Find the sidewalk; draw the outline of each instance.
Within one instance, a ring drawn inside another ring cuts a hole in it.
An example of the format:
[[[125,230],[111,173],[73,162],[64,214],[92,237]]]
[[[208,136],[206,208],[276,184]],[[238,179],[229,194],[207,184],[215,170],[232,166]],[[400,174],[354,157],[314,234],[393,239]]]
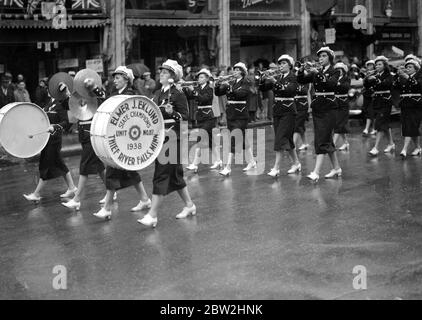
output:
[[[63,142],[62,153],[63,157],[69,157],[78,155],[81,153],[82,149],[78,139],[78,134],[72,133],[73,134],[63,135]],[[37,156],[33,158],[29,159],[18,159],[13,157],[9,155],[0,147],[0,169],[10,166],[16,165],[23,164],[27,162],[37,162],[38,158]],[[257,121],[257,122],[249,124],[249,128],[263,127],[272,125],[272,121]]]

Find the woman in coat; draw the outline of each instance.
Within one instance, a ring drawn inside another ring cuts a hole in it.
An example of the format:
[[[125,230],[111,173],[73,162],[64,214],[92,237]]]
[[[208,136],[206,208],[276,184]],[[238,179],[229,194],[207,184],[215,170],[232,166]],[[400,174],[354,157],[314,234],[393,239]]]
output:
[[[287,174],[295,174],[301,172],[302,168],[298,158],[294,141],[294,137],[295,121],[297,113],[295,97],[298,85],[296,76],[293,71],[294,65],[294,59],[288,55],[282,55],[278,61],[281,75],[267,78],[263,86],[264,90],[273,90],[275,97],[275,102],[273,108],[275,139],[274,151],[276,152],[276,157],[275,164],[271,171],[267,174],[272,177],[276,177],[280,175],[280,165],[283,151],[287,151],[292,162],[292,166]]]
[[[375,147],[369,152],[370,155],[376,157],[379,153],[379,147],[383,138],[386,137],[388,141],[388,145],[384,152],[385,153],[389,153],[394,152],[396,145],[395,147],[391,129],[391,123],[392,99],[391,90],[393,79],[389,67],[387,58],[383,56],[379,56],[374,60],[377,73],[366,78],[364,82],[365,89],[366,88],[374,91],[373,106],[375,121],[375,129],[377,132]]]
[[[164,197],[174,192],[178,193],[185,205],[184,209],[175,217],[178,219],[184,219],[190,216],[196,215],[196,207],[191,198],[184,177],[183,167],[181,163],[180,142],[180,125],[182,121],[186,121],[188,117],[188,103],[185,94],[176,87],[175,83],[181,80],[183,73],[182,67],[175,60],[167,60],[160,68],[160,82],[163,88],[156,92],[153,100],[160,108],[164,118],[167,135],[163,147],[159,156],[155,162],[155,166],[153,182],[153,189],[152,204],[150,209],[143,219],[138,220],[139,223],[149,227],[156,227],[158,222],[158,211],[164,199]]]
[[[399,69],[397,76],[393,82],[393,86],[400,91],[401,95],[400,107],[401,111],[402,135],[404,138],[404,144],[403,149],[400,155],[404,158],[406,158],[410,144],[413,141],[415,148],[411,155],[414,156],[420,156],[422,152],[420,141],[420,126],[422,118],[422,79],[417,77],[417,74],[421,67],[419,62],[416,60],[408,60],[405,65],[406,70]]]
[[[336,123],[336,111],[337,105],[335,95],[335,89],[339,79],[340,75],[339,71],[333,68],[335,53],[328,47],[323,47],[318,52],[320,68],[315,68],[306,63],[305,68],[301,68],[298,73],[298,82],[303,84],[308,83],[312,83],[315,89],[315,96],[311,105],[314,125],[315,137],[315,151],[317,155],[315,167],[312,173],[307,177],[316,183],[320,177],[320,173],[324,160],[326,154],[328,154],[333,168],[330,173],[325,176],[326,180],[336,177],[341,177],[342,173],[337,157],[335,147],[333,141],[333,133]]]

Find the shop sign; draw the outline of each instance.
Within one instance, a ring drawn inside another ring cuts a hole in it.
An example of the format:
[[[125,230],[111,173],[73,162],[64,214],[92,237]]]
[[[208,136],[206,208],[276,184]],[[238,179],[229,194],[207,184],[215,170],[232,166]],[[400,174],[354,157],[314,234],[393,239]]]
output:
[[[382,33],[382,39],[387,39],[385,40],[392,39],[405,39],[410,40],[411,38],[411,33],[407,32],[402,33],[398,32],[396,32],[384,33],[386,32]]]
[[[334,44],[336,41],[336,29],[334,28],[327,28],[329,29],[325,29],[325,36],[326,40],[325,43],[328,44]]]
[[[97,73],[101,73],[104,72],[103,63],[102,59],[89,59],[91,60],[86,60],[86,68],[89,69],[96,71]]]
[[[79,66],[79,62],[77,58],[75,59],[59,59],[58,62],[58,68],[61,69],[76,68]]]
[[[239,12],[243,11],[264,12],[290,12],[291,7],[290,6],[290,0],[230,0],[230,10]]]

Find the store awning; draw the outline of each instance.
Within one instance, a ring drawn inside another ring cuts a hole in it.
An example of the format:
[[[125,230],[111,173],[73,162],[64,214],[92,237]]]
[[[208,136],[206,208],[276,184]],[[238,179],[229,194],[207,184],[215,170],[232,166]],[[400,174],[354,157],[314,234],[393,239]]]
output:
[[[129,26],[143,26],[166,27],[197,27],[216,26],[220,25],[218,19],[138,19],[128,18],[125,23]]]
[[[262,27],[282,27],[299,26],[301,25],[300,20],[250,20],[236,19],[232,19],[231,21],[231,25],[234,26],[241,26]]]
[[[52,21],[47,21],[25,20],[0,20],[0,29],[53,29],[52,25]],[[67,21],[67,28],[95,28],[104,26],[110,23],[110,19],[94,19],[90,20],[75,20]]]

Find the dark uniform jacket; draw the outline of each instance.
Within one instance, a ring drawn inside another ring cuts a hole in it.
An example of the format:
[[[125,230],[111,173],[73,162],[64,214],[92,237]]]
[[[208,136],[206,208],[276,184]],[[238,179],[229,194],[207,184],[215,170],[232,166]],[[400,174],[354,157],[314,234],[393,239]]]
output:
[[[56,143],[60,143],[61,141],[63,131],[69,124],[68,116],[67,112],[68,108],[68,104],[69,98],[63,101],[53,100],[51,99],[45,107],[44,110],[47,114],[51,125],[54,127],[55,131],[51,135],[50,140],[49,138],[49,143],[53,144]]]
[[[374,100],[373,98],[374,103],[373,105],[375,109],[385,107],[391,105],[392,99],[391,91],[393,79],[391,73],[386,70],[381,74],[376,74],[374,79],[367,79],[364,83],[365,88],[374,91]],[[384,91],[387,93],[377,94],[377,92],[382,92]]]
[[[298,87],[297,87],[295,99],[296,99],[296,107],[299,109],[308,109],[308,95],[310,84],[299,84],[298,82]]]
[[[220,96],[227,95],[228,103],[226,108],[227,120],[249,120],[249,111],[247,107],[247,103],[249,96],[251,93],[250,88],[251,84],[249,83],[247,79],[244,78],[239,81],[231,81],[229,86],[221,83],[216,85],[215,90],[216,96]],[[240,103],[236,103],[237,100]]]
[[[296,95],[298,86],[297,78],[293,72],[289,72],[283,79],[281,75],[276,77],[276,82],[274,83],[270,80],[266,80],[263,86],[264,90],[268,90],[272,89],[274,93],[274,97],[275,101],[274,106],[274,116],[279,116],[286,112],[292,111],[296,113],[296,103],[294,99]],[[287,98],[286,100],[282,100],[276,101],[280,98]]]
[[[417,73],[409,77],[409,79],[405,79],[400,77],[396,77],[393,83],[393,87],[398,90],[399,90],[401,95],[411,94],[415,94],[415,96],[402,96],[400,102],[400,108],[408,108],[417,107],[422,108],[422,78],[417,78],[418,74]]]
[[[0,109],[8,104],[15,102],[14,93],[12,86],[9,86],[6,92],[6,96],[3,92],[3,89],[0,85]]]
[[[319,96],[315,96],[312,102],[311,106],[314,112],[326,112],[337,107],[337,105],[334,93],[340,76],[340,71],[333,68],[333,66],[331,66],[325,71],[322,70],[317,73],[313,73],[305,74],[304,70],[299,70],[297,80],[301,84],[313,83],[315,91],[315,93],[333,93],[333,95]]]
[[[335,89],[335,93],[337,97],[337,103],[339,107],[344,109],[349,107],[349,102],[348,93],[351,87],[351,81],[349,77],[345,76],[343,76],[338,82],[336,87]]]
[[[168,130],[171,128],[174,130],[178,138],[180,138],[180,122],[188,119],[189,112],[187,99],[185,94],[177,89],[173,84],[168,91],[164,92],[161,90],[156,90],[153,100],[160,108],[165,122],[165,129]],[[168,103],[173,106],[173,112],[170,116],[165,110],[164,105]]]
[[[188,89],[186,90],[186,94],[188,98],[193,97],[197,100],[197,107],[196,120],[201,121],[210,120],[215,118],[212,107],[213,103],[214,93],[213,89],[210,86],[208,82],[202,90],[202,86],[199,86],[192,91]],[[204,107],[210,107],[208,108],[202,108]]]

